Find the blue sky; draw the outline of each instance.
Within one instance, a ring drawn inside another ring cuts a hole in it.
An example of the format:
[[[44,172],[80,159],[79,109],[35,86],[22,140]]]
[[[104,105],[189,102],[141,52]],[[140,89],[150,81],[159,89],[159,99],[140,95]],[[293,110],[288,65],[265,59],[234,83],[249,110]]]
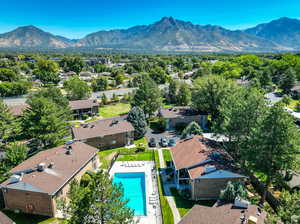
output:
[[[34,25],[52,33],[65,36],[69,38],[80,38],[89,33],[98,31],[103,29],[124,28],[136,25],[146,24],[150,24],[160,19],[164,16],[168,16],[198,24],[207,24],[220,25],[226,28],[233,29],[241,29],[274,19],[285,16],[293,18],[300,18],[300,5],[299,0],[193,0],[90,0],[2,0],[0,6],[0,33],[9,31],[19,26],[30,25]]]

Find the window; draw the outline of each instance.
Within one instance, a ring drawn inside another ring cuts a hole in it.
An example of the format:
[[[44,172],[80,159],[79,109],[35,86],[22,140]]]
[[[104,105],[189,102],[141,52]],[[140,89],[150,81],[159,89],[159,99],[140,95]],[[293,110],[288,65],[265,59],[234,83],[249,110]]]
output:
[[[116,140],[113,140],[109,143],[112,145],[116,144]]]

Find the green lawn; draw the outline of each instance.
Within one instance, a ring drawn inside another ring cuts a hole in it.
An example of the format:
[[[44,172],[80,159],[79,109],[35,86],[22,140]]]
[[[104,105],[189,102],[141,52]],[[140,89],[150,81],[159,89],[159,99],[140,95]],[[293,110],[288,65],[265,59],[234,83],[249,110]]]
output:
[[[118,157],[117,161],[149,161],[153,160],[153,154],[152,150],[150,151],[142,152],[134,154],[126,155],[121,155]]]
[[[111,159],[112,158],[110,158],[112,154],[118,152],[123,154],[119,156],[118,161],[131,161],[148,160],[152,160],[152,151],[147,150],[144,152],[139,153],[135,153],[135,152],[137,148],[129,148],[121,147],[119,148],[112,149],[108,150],[105,150],[98,152],[99,159],[101,164],[100,168],[107,169],[109,166]],[[145,146],[147,149],[147,142],[146,138],[140,138],[142,139],[135,140],[134,143],[137,146]]]
[[[164,160],[166,164],[166,161],[172,161],[172,159],[170,149],[162,149]]]
[[[100,116],[107,118],[119,116],[125,114],[126,114],[130,111],[131,107],[130,104],[126,103],[118,103],[116,104],[106,105],[102,107],[100,107]]]
[[[12,219],[16,224],[62,224],[63,222],[64,221],[55,218],[51,218],[43,216],[20,213],[19,214],[9,211],[3,211],[6,215]]]
[[[207,200],[195,201],[187,200],[183,198],[178,194],[177,189],[173,188],[170,189],[175,201],[177,207],[181,217],[183,217],[195,204],[199,204],[200,205],[212,207],[216,201],[212,200]]]

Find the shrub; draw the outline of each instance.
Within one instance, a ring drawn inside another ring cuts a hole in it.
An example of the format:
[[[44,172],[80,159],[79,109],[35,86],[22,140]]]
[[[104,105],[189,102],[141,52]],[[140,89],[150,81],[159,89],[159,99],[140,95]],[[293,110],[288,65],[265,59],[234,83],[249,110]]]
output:
[[[223,190],[221,192],[219,197],[220,199],[221,200],[225,202],[232,202],[236,199],[235,198],[239,196],[239,197],[243,199],[247,199],[247,193],[242,182],[238,181],[234,182],[229,181],[227,184],[226,188]]]

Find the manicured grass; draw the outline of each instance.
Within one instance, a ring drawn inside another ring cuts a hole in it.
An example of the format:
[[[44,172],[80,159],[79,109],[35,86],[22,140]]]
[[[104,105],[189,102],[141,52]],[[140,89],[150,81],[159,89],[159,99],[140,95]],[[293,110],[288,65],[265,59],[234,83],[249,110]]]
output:
[[[50,218],[45,216],[33,215],[21,213],[18,214],[11,211],[3,211],[6,215],[12,219],[16,224],[62,224],[63,222],[63,220],[58,219],[54,218]]]
[[[166,197],[164,195],[164,189],[163,191],[160,175],[158,175],[158,180],[157,178],[158,184],[159,196],[160,200],[160,204],[162,213],[163,223],[166,224],[174,224],[174,219],[173,214]],[[158,151],[155,151],[155,159],[156,169],[158,170],[160,169]]]
[[[106,105],[102,107],[100,107],[100,116],[107,118],[119,116],[125,114],[126,114],[130,111],[131,107],[130,104],[126,103],[118,103],[116,104]]]
[[[101,164],[100,168],[107,169],[109,166],[111,160],[109,158],[112,153],[118,152],[123,155],[118,156],[118,161],[137,161],[148,160],[152,160],[152,151],[146,150],[145,152],[136,153],[134,152],[138,149],[136,147],[132,148],[128,148],[122,147],[113,149],[107,150],[105,150],[98,152],[99,159]],[[134,143],[137,147],[140,146],[145,146],[147,150],[147,142],[147,141],[145,137],[134,141]]]
[[[178,193],[177,189],[173,188],[170,189],[175,201],[177,207],[181,217],[182,217],[196,204],[197,204],[205,206],[212,207],[216,201],[212,200],[195,201],[187,200],[180,196]]]
[[[117,160],[118,161],[151,161],[153,157],[152,151],[145,151],[147,152],[142,152],[134,154],[126,155],[120,155]]]
[[[164,159],[165,163],[168,161],[172,161],[172,159],[170,149],[162,149]]]

